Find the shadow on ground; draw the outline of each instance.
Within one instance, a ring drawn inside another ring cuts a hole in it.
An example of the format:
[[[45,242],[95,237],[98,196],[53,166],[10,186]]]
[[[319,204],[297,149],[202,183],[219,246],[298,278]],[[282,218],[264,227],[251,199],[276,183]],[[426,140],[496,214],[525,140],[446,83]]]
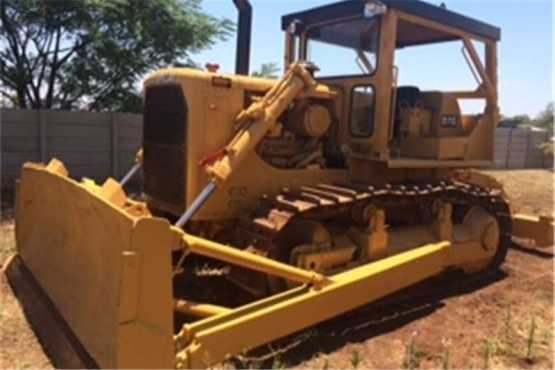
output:
[[[280,364],[287,367],[294,367],[318,354],[329,354],[349,344],[360,343],[383,334],[394,331],[411,322],[429,315],[446,305],[441,301],[450,297],[469,294],[489,285],[504,279],[509,275],[502,270],[495,270],[483,275],[469,277],[456,272],[449,273],[441,277],[433,278],[406,289],[390,297],[329,320],[312,328],[272,343],[271,350],[268,346],[251,351],[248,355],[233,363],[238,367],[253,367],[271,368],[278,357]]]
[[[554,255],[552,252],[546,251],[540,249],[536,249],[532,247],[528,247],[514,243],[511,246],[511,248],[519,251],[525,253],[544,259],[553,259]]]

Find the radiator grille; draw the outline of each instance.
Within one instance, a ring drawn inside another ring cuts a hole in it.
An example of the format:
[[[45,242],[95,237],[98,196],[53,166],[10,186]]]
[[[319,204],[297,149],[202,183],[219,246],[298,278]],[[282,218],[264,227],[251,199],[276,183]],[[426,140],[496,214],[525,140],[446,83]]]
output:
[[[186,154],[185,149],[187,126],[187,103],[181,87],[175,84],[149,86],[146,91],[143,121],[143,139],[145,182],[145,191],[147,195],[157,200],[179,206],[184,205],[186,177]]]

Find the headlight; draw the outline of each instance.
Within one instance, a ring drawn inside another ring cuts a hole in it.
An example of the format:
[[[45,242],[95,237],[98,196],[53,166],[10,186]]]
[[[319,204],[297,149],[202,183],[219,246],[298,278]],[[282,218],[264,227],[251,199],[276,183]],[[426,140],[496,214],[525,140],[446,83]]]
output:
[[[387,7],[383,3],[378,0],[368,0],[366,4],[364,10],[364,16],[368,18],[370,18],[376,15],[380,15],[386,13],[387,9]]]

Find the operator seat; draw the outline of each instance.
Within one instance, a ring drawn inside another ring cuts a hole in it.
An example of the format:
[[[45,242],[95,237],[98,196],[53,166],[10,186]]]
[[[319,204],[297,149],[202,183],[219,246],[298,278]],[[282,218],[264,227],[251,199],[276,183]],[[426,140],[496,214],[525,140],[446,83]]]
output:
[[[400,116],[402,107],[407,108],[407,107],[412,108],[421,107],[422,105],[421,92],[419,88],[414,86],[401,86],[396,89],[395,109],[393,133],[394,138],[398,138],[400,132],[401,118]]]

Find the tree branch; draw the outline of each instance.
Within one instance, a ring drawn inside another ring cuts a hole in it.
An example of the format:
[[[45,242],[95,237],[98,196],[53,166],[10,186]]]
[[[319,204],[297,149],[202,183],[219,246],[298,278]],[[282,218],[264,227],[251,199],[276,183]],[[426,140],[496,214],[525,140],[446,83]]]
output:
[[[14,95],[7,92],[3,90],[0,90],[0,94],[4,96],[10,101],[13,106],[17,106],[17,99]]]
[[[47,91],[46,96],[46,105],[45,103],[46,108],[51,108],[52,104],[53,91],[58,69],[59,68],[57,65],[58,54],[60,47],[61,32],[57,32],[55,44],[54,49],[54,58],[51,64],[50,69],[50,73]]]
[[[16,81],[16,91],[18,98],[18,102],[21,108],[27,108],[26,99],[28,94],[25,82],[24,66],[22,64],[17,44],[17,37],[16,35],[17,31],[12,26],[11,21],[7,14],[6,6],[7,6],[5,1],[0,1],[0,19],[1,19],[5,29],[6,39],[10,50],[15,60],[15,74],[17,78]]]
[[[52,33],[49,33],[47,39],[48,40],[43,43],[42,49],[40,49],[36,58],[37,62],[35,65],[35,67],[37,66],[39,61],[42,61],[41,69],[38,76],[37,81],[37,85],[41,87],[43,80],[45,71],[48,64],[48,51],[50,48],[53,41]]]

